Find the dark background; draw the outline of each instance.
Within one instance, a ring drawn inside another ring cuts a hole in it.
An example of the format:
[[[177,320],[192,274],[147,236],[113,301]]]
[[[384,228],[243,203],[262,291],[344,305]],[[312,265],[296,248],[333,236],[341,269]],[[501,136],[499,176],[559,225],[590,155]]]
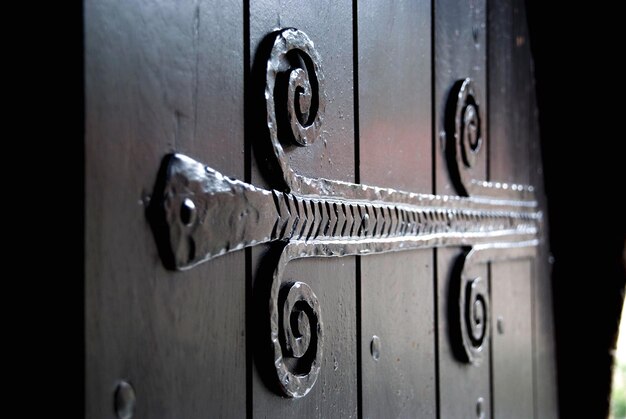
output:
[[[546,189],[548,195],[550,239],[551,250],[554,257],[553,286],[557,347],[560,417],[605,418],[609,405],[612,359],[610,350],[614,347],[624,292],[624,244],[626,236],[626,209],[622,201],[626,198],[624,110],[625,72],[614,62],[618,56],[623,56],[624,46],[617,11],[590,3],[568,4],[557,7],[551,2],[528,0],[527,9],[535,71]]]

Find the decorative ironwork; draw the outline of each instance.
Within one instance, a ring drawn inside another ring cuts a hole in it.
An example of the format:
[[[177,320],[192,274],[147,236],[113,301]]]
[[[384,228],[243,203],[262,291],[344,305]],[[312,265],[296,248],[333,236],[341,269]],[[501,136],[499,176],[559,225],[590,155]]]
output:
[[[472,79],[466,78],[455,83],[449,94],[446,109],[446,155],[449,169],[458,192],[461,196],[487,196],[504,199],[534,201],[534,191],[533,186],[480,180],[480,176],[476,176],[477,160],[480,155],[480,151],[484,149],[486,141],[482,124],[483,119],[480,108],[477,89]]]
[[[302,31],[287,29],[276,34],[266,69],[267,127],[274,152],[286,186],[283,190],[266,190],[228,177],[186,156],[174,153],[164,159],[151,204],[150,215],[163,263],[169,268],[183,270],[220,255],[258,244],[278,241],[286,243],[273,274],[270,296],[270,326],[275,368],[280,388],[287,397],[302,397],[312,389],[319,374],[323,342],[323,326],[319,302],[308,285],[282,277],[290,260],[312,257],[337,257],[446,246],[471,247],[461,271],[459,309],[460,332],[466,361],[478,364],[489,330],[489,298],[485,281],[474,272],[476,265],[504,258],[532,257],[540,235],[542,218],[530,186],[475,181],[471,169],[484,142],[475,90],[470,79],[462,81],[452,95],[455,122],[449,137],[448,157],[452,172],[459,174],[465,197],[422,194],[299,175],[290,168],[282,146],[283,142],[293,142],[305,146],[312,143],[320,136],[325,104],[321,60],[309,38]]]
[[[266,78],[266,96],[268,123],[272,140],[277,154],[282,154],[282,147],[279,140],[280,134],[284,134],[283,139],[292,138],[297,144],[305,146],[314,142],[319,135],[325,107],[324,78],[320,63],[320,58],[312,42],[305,33],[292,29],[287,29],[278,33],[274,42],[267,65]],[[280,120],[289,122],[289,126],[281,127]],[[286,92],[282,83],[288,85]],[[284,95],[286,93],[286,105]]]
[[[271,292],[270,315],[271,339],[274,351],[274,362],[280,387],[285,394],[291,397],[301,397],[307,394],[313,386],[319,373],[323,347],[323,329],[319,303],[316,296],[307,284],[300,282],[293,282],[281,284],[280,272],[276,272]]]
[[[537,236],[542,218],[532,202],[500,200],[477,197],[466,198],[412,193],[368,186],[333,182],[335,196],[311,195],[265,190],[228,177],[184,155],[175,154],[167,157],[164,189],[158,195],[168,231],[168,247],[164,256],[169,267],[184,270],[217,256],[261,243],[279,241],[324,246],[316,253],[333,256],[369,254],[429,247],[452,246],[471,246],[483,243],[512,242],[524,242]],[[338,198],[339,188],[345,188],[346,195],[359,196],[354,198]]]
[[[532,258],[535,254],[535,248],[539,243],[537,237],[528,241],[514,242],[497,242],[473,246],[469,252],[461,257],[462,267],[458,278],[459,288],[458,311],[453,312],[457,318],[453,320],[453,333],[458,333],[457,340],[460,338],[462,349],[461,360],[477,365],[481,364],[485,344],[488,340],[491,328],[491,317],[489,293],[486,280],[481,276],[481,267],[490,262],[518,259]]]

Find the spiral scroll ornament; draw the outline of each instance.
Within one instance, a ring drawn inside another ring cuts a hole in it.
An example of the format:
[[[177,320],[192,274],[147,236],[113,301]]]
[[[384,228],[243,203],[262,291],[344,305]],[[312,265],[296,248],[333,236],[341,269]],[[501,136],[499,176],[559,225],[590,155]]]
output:
[[[305,146],[311,145],[321,136],[326,100],[324,87],[325,81],[320,57],[309,37],[302,31],[289,27],[276,33],[266,67],[265,88],[265,96],[267,116],[267,124],[274,153],[276,155],[283,178],[290,189],[298,190],[296,175],[289,166],[285,153],[284,148],[290,145]]]
[[[460,305],[463,343],[468,360],[472,363],[476,364],[480,363],[484,344],[488,336],[489,326],[489,298],[485,282],[481,277],[477,277],[464,281],[465,292],[461,294]]]
[[[312,341],[314,342],[319,341],[319,337],[321,333],[320,312],[318,300],[312,290],[307,284],[300,282],[295,282],[283,287],[285,290],[283,300],[282,323],[284,350],[295,358],[303,358],[307,352]]]
[[[323,343],[323,326],[319,301],[310,287],[305,283],[298,281],[282,281],[282,273],[283,269],[292,257],[291,250],[288,246],[284,251],[278,266],[274,274],[270,303],[270,318],[271,338],[274,356],[274,365],[280,390],[287,397],[297,398],[305,396],[314,386],[320,371]]]
[[[275,40],[267,66],[266,81],[266,95],[268,111],[268,125],[272,133],[272,139],[283,140],[292,139],[297,145],[306,146],[312,144],[320,134],[325,104],[324,79],[319,56],[312,42],[305,33],[296,29],[285,29],[279,33]],[[289,129],[283,125],[285,121],[289,123]]]
[[[479,111],[479,107],[474,87],[471,79],[465,79],[462,84],[458,96],[455,118],[455,138],[457,146],[457,152],[461,155],[463,163],[468,169],[475,165],[476,158],[483,144],[481,121]]]
[[[476,186],[472,169],[476,167],[476,162],[484,143],[481,114],[479,106],[478,96],[472,79],[468,78],[457,81],[451,90],[448,101],[446,115],[446,135],[448,139],[446,150],[450,170],[460,194],[465,195],[471,195]]]

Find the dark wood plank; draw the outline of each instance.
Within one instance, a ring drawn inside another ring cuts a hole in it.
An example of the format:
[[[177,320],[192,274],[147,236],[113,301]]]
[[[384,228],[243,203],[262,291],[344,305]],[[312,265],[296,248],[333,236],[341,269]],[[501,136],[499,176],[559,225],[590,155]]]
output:
[[[394,2],[390,4],[369,0],[358,3],[358,65],[360,182],[367,184],[430,193],[432,189],[431,126],[431,83],[430,2]],[[436,409],[433,286],[433,251],[428,250],[361,258],[361,327],[362,417],[433,417]],[[380,339],[381,348],[378,360],[372,357],[371,344],[374,334]]]
[[[257,50],[263,39],[277,28],[293,27],[303,31],[310,37],[321,57],[325,77],[327,98],[322,138],[307,147],[292,146],[285,149],[291,166],[298,174],[355,182],[354,145],[354,125],[352,35],[352,3],[348,1],[283,2],[276,0],[251,0],[250,5],[250,48],[251,62],[254,71]],[[273,392],[264,382],[272,372],[255,363],[251,376],[251,413],[253,417],[355,417],[357,412],[356,299],[356,272],[355,257],[338,259],[320,259],[298,260],[290,263],[288,269],[292,278],[305,282],[310,286],[319,299],[325,331],[323,356],[320,374],[314,387],[308,395],[300,399],[286,399]],[[261,175],[265,166],[272,163],[271,156],[251,153],[251,180],[253,184],[276,187],[275,181]],[[272,279],[256,273],[266,251],[262,248],[253,248],[251,254],[254,289],[259,286],[258,281],[268,281]],[[265,102],[252,96],[247,104],[251,119],[264,111]],[[256,141],[269,141],[265,134],[252,129],[248,138],[250,146]],[[266,341],[261,339],[250,344],[253,353]],[[253,70],[251,81],[254,90],[257,75]]]
[[[548,238],[545,238],[539,246],[538,255],[533,266],[533,340],[534,388],[535,418],[554,418],[560,416],[557,381],[557,357],[555,333],[555,318],[553,301],[553,280],[552,271],[554,259],[551,255]],[[545,218],[544,222],[548,222],[548,213],[546,193],[544,185],[544,176],[539,129],[538,112],[536,107],[537,99],[535,89],[529,89],[530,102],[534,107],[533,112],[529,114],[530,152],[530,159],[533,168],[530,172],[530,182],[536,187],[536,195]],[[546,227],[546,237],[550,235],[550,229]]]
[[[529,118],[534,110],[534,105],[530,103],[530,92],[533,88],[530,56],[528,46],[528,35],[520,15],[524,7],[522,1],[500,2],[492,0],[489,4],[489,54],[488,58],[489,68],[489,150],[490,180],[513,183],[529,184],[531,167],[535,169],[537,162],[530,163],[530,141],[538,141],[538,138],[531,138],[529,130]]]
[[[527,92],[532,86],[529,69],[529,56],[521,58],[520,49],[527,41],[525,34],[519,31],[518,5],[491,1],[489,5],[489,97],[490,179],[500,181],[528,184],[530,171],[528,116],[532,109]],[[531,283],[533,279],[528,261],[498,262],[491,265],[492,337],[492,355],[493,405],[495,417],[510,415],[529,418],[534,416],[533,392]]]
[[[312,389],[305,397],[298,399],[284,398],[272,388],[274,377],[271,365],[255,365],[252,381],[253,416],[265,418],[300,417],[357,417],[356,336],[356,301],[354,267],[354,258],[317,259],[312,258],[296,260],[289,263],[285,276],[286,280],[303,282],[309,285],[319,300],[324,330],[323,355],[321,359],[321,369],[316,383]],[[254,281],[266,281],[272,278],[256,277]],[[259,340],[255,345],[265,343]]]
[[[531,261],[523,260],[491,264],[491,279],[492,345],[493,417],[517,417],[530,418],[534,417],[533,392],[532,323],[532,280]]]
[[[434,417],[436,408],[435,359],[433,292],[433,277],[432,251],[418,251],[401,254],[378,255],[362,259],[361,278],[361,352],[363,417]],[[380,340],[379,359],[374,358],[371,349],[372,338],[375,334]]]
[[[431,125],[431,60],[430,3],[426,1],[401,1],[388,4],[372,0],[358,2],[358,67],[360,172],[361,182],[403,190],[430,193],[432,188]]]
[[[302,175],[354,182],[355,178],[354,165],[354,127],[352,37],[352,2],[345,0],[338,1],[320,0],[300,3],[284,2],[277,0],[250,0],[250,51],[252,61],[262,39],[277,29],[293,27],[305,32],[313,42],[321,57],[325,80],[325,88],[327,99],[322,138],[306,147],[285,144],[285,152],[294,171]],[[265,141],[258,132],[253,141]],[[253,165],[260,164],[254,158]],[[264,102],[258,104],[264,106]]]
[[[468,1],[436,0],[434,6],[434,77],[435,141],[435,161],[436,193],[456,196],[457,192],[452,183],[446,163],[443,145],[445,137],[445,107],[449,91],[457,80],[471,77],[477,88],[483,122],[487,112],[486,79],[486,1]],[[457,418],[476,417],[478,399],[483,398],[482,408],[486,417],[491,417],[490,382],[490,344],[486,343],[482,364],[478,367],[457,360],[450,338],[451,322],[456,320],[449,317],[450,305],[459,302],[450,298],[450,284],[452,268],[456,260],[461,253],[461,249],[441,249],[436,251],[437,279],[438,362],[439,418]],[[487,175],[487,159],[483,157],[477,161],[475,173]],[[482,273],[483,278],[487,278],[487,268]]]
[[[494,389],[494,413],[497,417],[512,411],[519,417],[557,417],[556,373],[549,260],[545,237],[535,260],[529,263],[530,270],[518,262],[500,263],[492,266],[492,294],[494,306],[510,312],[505,323],[505,334],[498,334],[496,322],[492,324],[494,345],[493,361]],[[490,176],[492,180],[533,184],[542,209],[546,213],[536,106],[533,69],[524,1],[503,2],[489,1],[489,90]],[[529,371],[533,371],[531,395],[527,380]],[[517,397],[512,399],[509,392],[514,384]],[[516,290],[524,300],[511,299]],[[512,330],[507,325],[512,319],[518,327]],[[528,365],[528,352],[532,353],[532,364]],[[533,404],[532,416],[529,411],[528,402]],[[529,302],[525,296],[527,291],[531,293]],[[506,307],[501,301],[508,301]],[[494,318],[501,314],[494,312]]]
[[[436,137],[434,153],[435,162],[436,194],[454,195],[458,194],[451,180],[444,153],[445,127],[444,123],[445,107],[449,92],[456,81],[471,77],[477,89],[484,129],[488,126],[486,120],[488,105],[487,101],[486,46],[486,0],[475,1],[465,0],[436,0],[434,7],[434,90],[435,126]],[[481,156],[474,165],[477,175],[484,173],[487,177],[487,164],[486,151],[484,147]],[[485,135],[486,144],[489,149],[489,138]]]
[[[534,280],[532,293],[533,325],[533,350],[535,418],[552,418],[559,417],[559,406],[557,380],[557,358],[555,332],[555,319],[553,301],[552,274],[553,258],[550,252],[548,239],[546,238],[540,244],[533,268],[533,276]],[[539,140],[530,141],[531,148],[530,155],[535,168],[530,174],[531,182],[535,186],[537,195],[545,218],[548,213],[541,166],[541,149]],[[536,111],[530,118],[530,127],[531,137],[537,139],[539,135]],[[536,103],[534,89],[530,93],[532,103]]]
[[[457,305],[459,300],[450,296],[457,291],[450,286],[454,284],[453,277],[453,268],[457,260],[463,253],[460,249],[445,248],[437,250],[437,262],[438,334],[439,418],[458,418],[477,417],[477,408],[478,400],[482,398],[482,408],[486,417],[492,417],[491,412],[490,364],[491,350],[490,341],[484,345],[484,353],[481,365],[477,366],[460,361],[455,355],[456,348],[452,339],[451,333],[456,326],[457,318],[451,318],[452,304]],[[485,266],[480,273],[481,278],[488,278],[488,270]]]
[[[243,177],[243,12],[241,3],[208,1],[190,2],[159,1],[155,2],[134,1],[121,3],[88,1],[85,6],[86,54],[86,417],[112,417],[113,395],[118,380],[125,379],[134,385],[137,396],[136,417],[170,417],[241,416],[245,415],[244,274],[244,253],[235,253],[184,273],[165,271],[159,259],[155,243],[144,213],[162,157],[168,152],[181,151],[203,161],[228,175]]]

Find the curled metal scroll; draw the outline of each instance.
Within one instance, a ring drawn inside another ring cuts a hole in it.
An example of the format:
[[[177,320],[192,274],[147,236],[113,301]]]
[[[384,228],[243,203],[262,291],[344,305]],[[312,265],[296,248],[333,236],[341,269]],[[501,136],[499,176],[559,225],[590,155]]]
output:
[[[326,103],[324,75],[321,66],[321,60],[312,42],[304,32],[289,27],[277,33],[267,62],[265,84],[265,95],[267,110],[267,125],[274,153],[288,189],[298,189],[298,184],[303,180],[289,167],[282,144],[295,143],[302,146],[310,145],[320,136]]]
[[[485,346],[488,341],[491,327],[490,295],[486,279],[482,275],[484,271],[483,267],[488,263],[508,260],[533,258],[536,254],[536,247],[539,243],[537,238],[531,240],[512,243],[497,243],[476,245],[466,254],[462,256],[462,265],[458,275],[458,308],[452,312],[458,318],[450,320],[458,327],[452,329],[451,333],[459,333],[455,340],[461,340],[462,351],[458,352],[461,361],[468,362],[477,366],[482,363]]]
[[[460,275],[459,287],[458,312],[459,318],[457,319],[460,330],[460,335],[463,351],[462,360],[472,363],[476,365],[480,365],[485,344],[488,340],[490,325],[489,295],[486,278],[483,278],[477,270],[478,264],[473,260],[476,253],[471,252],[464,259],[463,264],[463,268]]]
[[[482,152],[486,147],[486,140],[482,112],[480,105],[479,93],[472,79],[459,80],[451,87],[446,108],[446,154],[449,170],[458,193],[463,196],[484,196],[502,199],[527,200],[534,200],[534,189],[531,185],[512,184],[501,182],[492,182],[480,179],[476,172],[478,160],[486,158],[486,153]]]
[[[483,138],[482,119],[480,115],[477,95],[472,80],[468,78],[462,81],[456,99],[454,121],[454,141],[457,163],[463,182],[467,183],[467,170],[475,166],[477,156],[482,148],[484,140]]]
[[[270,293],[270,329],[273,351],[274,365],[278,380],[279,387],[284,395],[295,398],[303,397],[312,389],[318,377],[323,351],[323,324],[319,302],[313,291],[307,284],[297,281],[283,281],[283,273],[289,261],[301,257],[302,251],[299,247],[289,243],[283,250],[273,275],[273,280]]]
[[[269,139],[285,184],[279,189],[264,189],[227,177],[191,158],[180,154],[167,155],[163,160],[148,213],[164,266],[182,271],[218,256],[262,243],[279,242],[283,245],[269,288],[269,330],[273,365],[282,395],[301,398],[312,389],[319,375],[323,349],[322,310],[313,290],[303,282],[283,277],[287,264],[293,259],[315,257],[338,257],[447,246],[471,247],[462,269],[459,293],[459,338],[463,342],[464,360],[478,364],[489,332],[490,313],[487,283],[475,271],[476,265],[501,258],[512,259],[532,255],[540,237],[542,218],[530,186],[476,181],[470,170],[485,147],[477,92],[470,80],[463,81],[454,89],[448,104],[454,117],[448,133],[449,170],[458,175],[464,188],[458,196],[419,194],[322,178],[310,178],[297,174],[289,167],[283,146],[294,142],[299,146],[309,145],[321,136],[325,106],[324,81],[320,58],[308,36],[297,29],[286,29],[275,33],[265,72],[265,96]]]

